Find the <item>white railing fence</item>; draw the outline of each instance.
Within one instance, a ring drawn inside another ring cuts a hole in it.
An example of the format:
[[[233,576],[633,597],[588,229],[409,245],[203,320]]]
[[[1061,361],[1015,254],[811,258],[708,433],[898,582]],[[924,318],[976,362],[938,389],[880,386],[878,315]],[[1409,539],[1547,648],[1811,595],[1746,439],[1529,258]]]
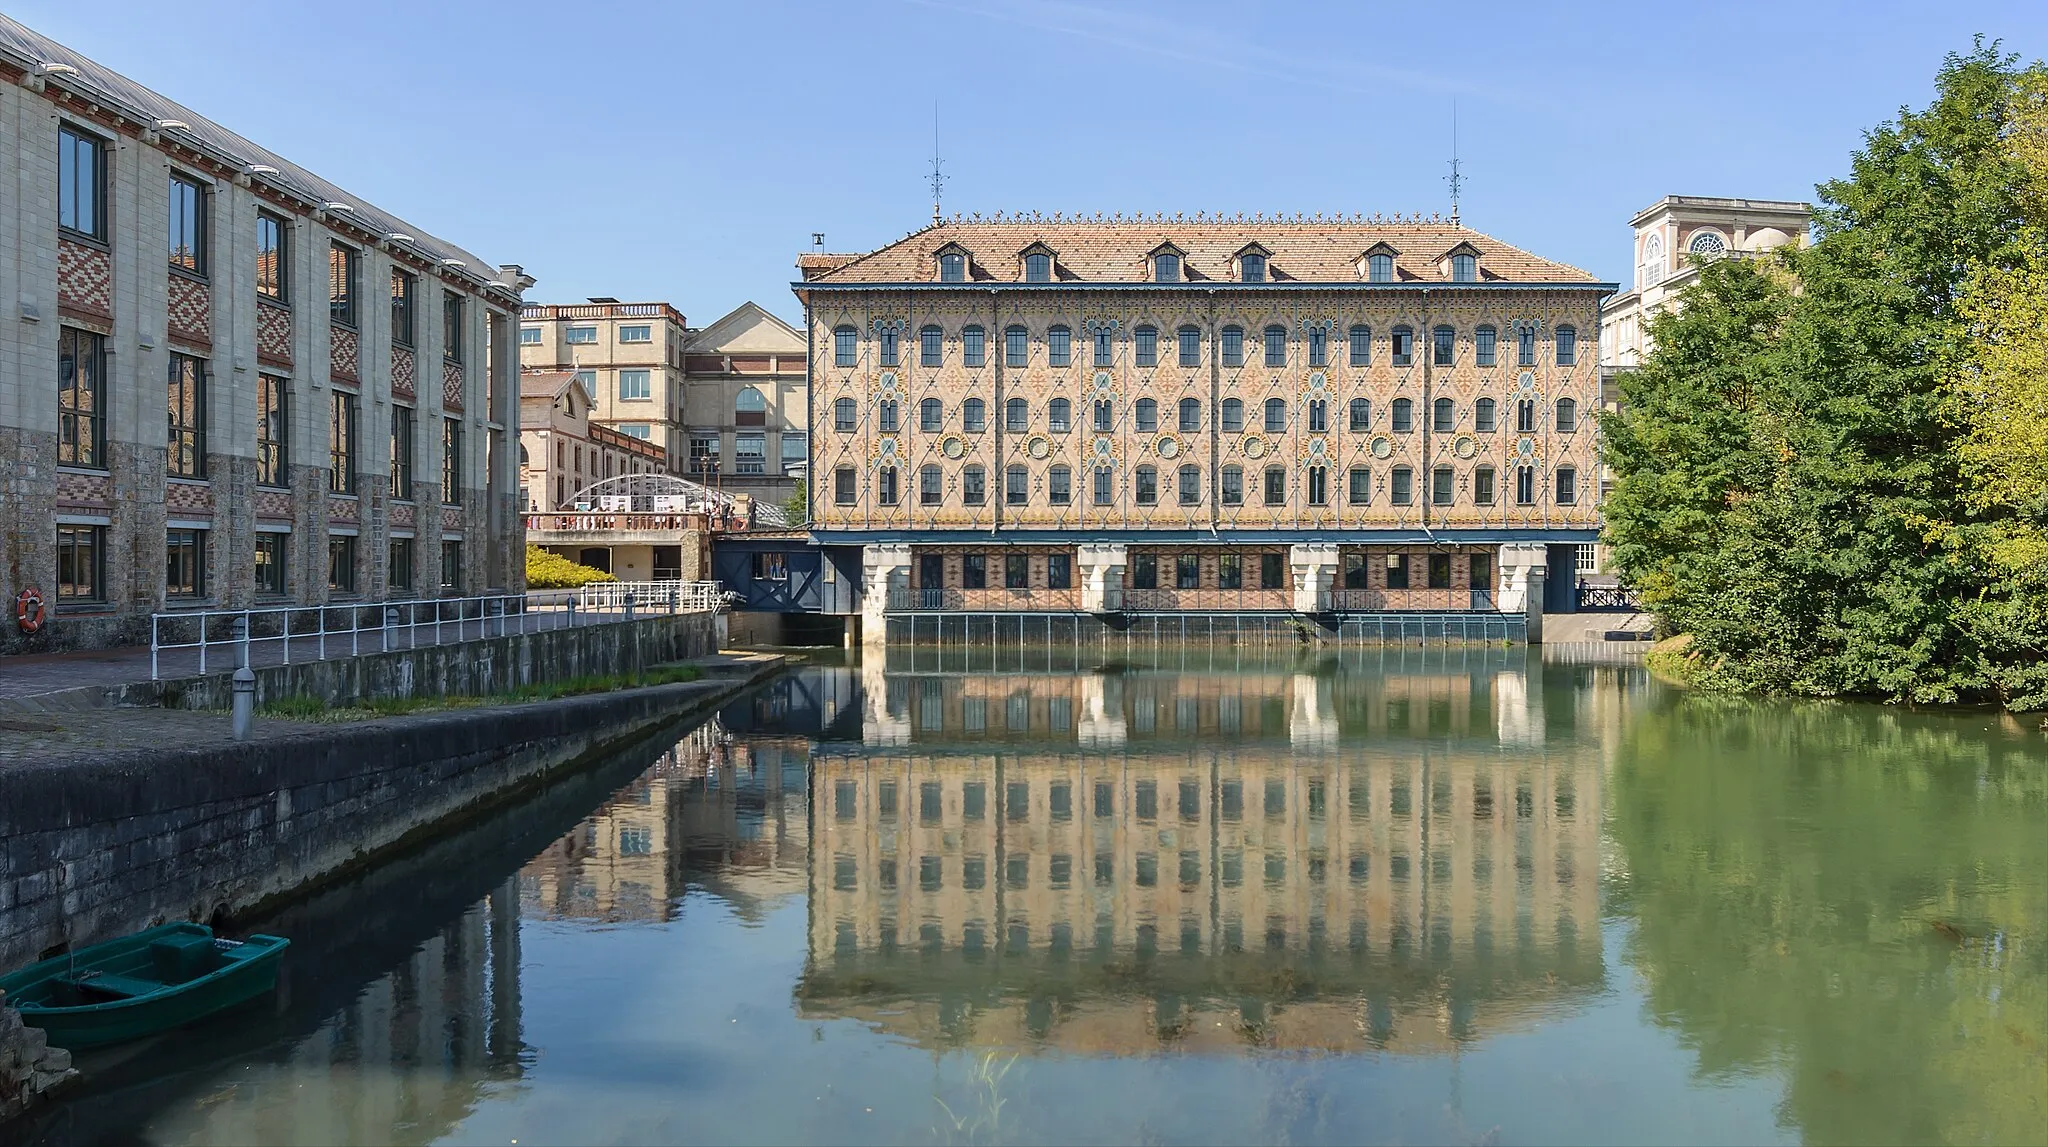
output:
[[[629,606],[637,612],[718,612],[724,610],[739,595],[728,593],[718,581],[685,582],[677,580],[647,582],[596,582],[579,587],[577,600],[579,609],[610,612],[624,611]]]

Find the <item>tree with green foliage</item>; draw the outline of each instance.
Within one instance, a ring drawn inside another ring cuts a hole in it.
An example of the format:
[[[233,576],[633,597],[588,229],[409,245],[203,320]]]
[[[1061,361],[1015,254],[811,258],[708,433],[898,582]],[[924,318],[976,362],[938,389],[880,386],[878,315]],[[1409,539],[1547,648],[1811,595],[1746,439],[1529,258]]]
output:
[[[2039,580],[1996,563],[1989,546],[2025,508],[1975,497],[1955,394],[1979,343],[1969,335],[1969,291],[1991,274],[2022,268],[2040,251],[2023,220],[2031,176],[2007,140],[2015,116],[2045,72],[1981,44],[1941,68],[1934,104],[1869,132],[1848,177],[1821,185],[1816,242],[1769,260],[1711,262],[1682,297],[1682,308],[1652,320],[1655,349],[1640,370],[1621,378],[1622,411],[1603,424],[1604,451],[1617,483],[1604,508],[1615,564],[1669,629],[1691,635],[1692,678],[1709,687],[1828,696],[1854,694],[1930,703],[1995,700],[2015,709],[2048,707],[2048,617]]]
[[[808,513],[808,478],[804,477],[798,481],[783,507],[788,522],[793,526],[802,526],[807,523]]]

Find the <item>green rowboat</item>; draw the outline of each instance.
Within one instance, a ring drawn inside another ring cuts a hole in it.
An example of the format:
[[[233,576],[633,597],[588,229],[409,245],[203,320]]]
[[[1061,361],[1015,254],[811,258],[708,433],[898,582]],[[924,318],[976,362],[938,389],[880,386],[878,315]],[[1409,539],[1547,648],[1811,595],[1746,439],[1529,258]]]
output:
[[[220,940],[204,925],[174,922],[46,960],[0,978],[7,1004],[19,1009],[24,1023],[45,1030],[52,1045],[74,1050],[126,1041],[180,1027],[274,991],[280,960],[290,941],[276,936],[254,935],[243,941]]]

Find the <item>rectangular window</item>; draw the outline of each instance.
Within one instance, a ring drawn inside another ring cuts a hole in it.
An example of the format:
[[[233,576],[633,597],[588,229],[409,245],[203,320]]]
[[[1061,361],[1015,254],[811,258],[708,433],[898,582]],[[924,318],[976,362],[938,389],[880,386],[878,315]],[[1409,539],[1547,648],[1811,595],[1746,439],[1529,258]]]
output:
[[[1576,355],[1576,328],[1567,326],[1557,328],[1555,334],[1555,350],[1556,366],[1574,366]]]
[[[851,467],[839,467],[834,470],[834,504],[843,506],[855,504],[856,496],[856,473]]]
[[[926,367],[937,367],[943,364],[943,333],[938,326],[926,326],[920,330],[920,365]]]
[[[1264,362],[1267,367],[1283,367],[1286,363],[1286,335],[1285,328],[1277,325],[1267,326],[1264,332]]]
[[[413,408],[395,404],[392,408],[390,451],[390,469],[391,497],[401,501],[410,501],[413,497],[414,458],[416,434],[416,416]]]
[[[1222,503],[1227,506],[1240,506],[1243,501],[1243,470],[1237,466],[1228,466],[1223,469],[1221,476],[1221,495]]]
[[[337,390],[331,393],[329,490],[334,493],[351,494],[357,489],[354,469],[359,399],[355,394]]]
[[[282,303],[288,303],[288,226],[282,218],[265,212],[259,212],[257,221],[256,284],[259,297]]]
[[[757,580],[780,581],[788,581],[787,553],[782,552],[761,552],[752,555],[752,576]]]
[[[1533,324],[1525,323],[1517,327],[1518,353],[1518,366],[1536,366],[1536,336]]]
[[[986,589],[986,556],[981,554],[969,554],[962,557],[962,587],[966,589]]]
[[[883,467],[877,473],[877,502],[884,506],[895,506],[898,501],[898,471],[893,467]]]
[[[1322,367],[1327,365],[1327,331],[1319,327],[1308,331],[1309,366]]]
[[[463,430],[459,419],[444,418],[442,441],[442,461],[441,498],[444,505],[458,506],[462,504],[462,450]]]
[[[440,588],[444,591],[451,590],[459,590],[463,581],[463,548],[460,540],[443,541],[441,552]]]
[[[1413,342],[1413,332],[1405,326],[1395,328],[1392,334],[1391,354],[1393,366],[1407,366],[1412,364]]]
[[[1175,557],[1175,588],[1180,589],[1199,589],[1200,560],[1197,554],[1180,554]]]
[[[1489,367],[1496,365],[1497,333],[1493,326],[1488,325],[1477,328],[1475,339],[1475,361],[1478,366]]]
[[[415,300],[417,292],[417,276],[395,267],[391,271],[392,338],[395,343],[408,348],[414,346],[416,329],[415,318]],[[533,342],[538,343],[538,329],[533,327],[535,335]],[[522,342],[526,341],[522,329]]]
[[[1223,554],[1218,557],[1218,589],[1237,590],[1242,588],[1243,580],[1242,556],[1235,554]]]
[[[878,330],[878,340],[879,362],[882,367],[893,367],[899,365],[898,328],[892,324],[884,324]]]
[[[1223,328],[1221,339],[1221,353],[1224,366],[1234,368],[1243,366],[1243,330],[1237,326],[1233,325]]]
[[[1047,337],[1048,365],[1054,367],[1069,367],[1072,362],[1072,341],[1070,328],[1063,325],[1056,325],[1049,329]]]
[[[1516,500],[1519,505],[1532,505],[1535,501],[1535,472],[1532,466],[1520,466],[1516,472]]]
[[[1004,586],[1008,589],[1024,589],[1029,587],[1029,562],[1028,555],[1011,553],[1004,556]]]
[[[1064,506],[1071,503],[1071,472],[1066,466],[1055,466],[1049,471],[1048,500],[1051,505]]]
[[[1582,575],[1599,573],[1597,545],[1589,543],[1582,543],[1575,546],[1574,565],[1575,572]]]
[[[1183,466],[1178,472],[1178,503],[1183,506],[1198,506],[1201,502],[1201,477],[1199,468],[1194,466]]]
[[[254,535],[254,572],[255,590],[259,595],[280,596],[286,593],[286,566],[290,535],[285,533],[262,532]]]
[[[1454,482],[1453,470],[1449,467],[1435,467],[1432,472],[1432,483],[1431,496],[1432,504],[1439,506],[1450,506],[1453,500]]]
[[[1141,466],[1136,469],[1135,492],[1135,501],[1141,505],[1156,505],[1158,495],[1156,470],[1149,466]]]
[[[1391,589],[1409,589],[1409,556],[1405,554],[1388,554],[1386,558],[1386,588]]]
[[[1261,589],[1288,589],[1288,581],[1286,567],[1286,556],[1281,553],[1263,553],[1261,557]]]
[[[738,434],[735,438],[735,460],[736,472],[740,474],[766,474],[765,462],[766,442],[765,434]]]
[[[807,433],[785,431],[780,438],[780,457],[783,470],[787,472],[792,466],[804,463],[808,460],[808,437]]]
[[[1271,506],[1284,505],[1286,498],[1286,473],[1284,467],[1268,467],[1264,472],[1264,504]]]
[[[171,529],[167,531],[166,596],[172,598],[198,598],[204,596],[206,587],[205,565],[207,531],[195,529]]]
[[[1439,326],[1432,330],[1432,365],[1441,366],[1453,365],[1455,360],[1455,330],[1447,326]]]
[[[1142,326],[1135,330],[1135,347],[1136,365],[1142,367],[1152,367],[1157,365],[1157,330],[1149,326]]]
[[[1020,368],[1028,366],[1029,356],[1029,338],[1026,329],[1021,326],[1011,326],[1004,331],[1005,357],[1005,367]]]
[[[104,565],[106,545],[106,526],[61,525],[57,527],[58,567],[56,593],[58,604],[102,602],[106,596]]]
[[[460,363],[464,361],[465,326],[464,321],[464,298],[454,292],[444,292],[442,315],[443,358],[451,362]]]
[[[596,326],[572,326],[566,329],[565,342],[570,345],[594,345],[597,341],[598,332]]]
[[[523,346],[539,346],[542,342],[542,330],[538,327],[527,327],[523,326],[520,330],[519,342]]]
[[[100,138],[60,124],[59,133],[58,209],[60,229],[95,239],[105,239],[107,193],[106,144]]]
[[[980,466],[971,465],[965,468],[962,475],[962,499],[964,505],[984,505],[987,496],[986,487],[986,471]]]
[[[1200,363],[1200,351],[1201,337],[1198,327],[1186,326],[1179,329],[1177,334],[1178,342],[1178,364],[1183,367],[1198,367]]]
[[[621,400],[651,400],[651,371],[644,369],[627,369],[619,371],[618,382],[618,395]]]
[[[1473,501],[1479,505],[1492,505],[1495,499],[1495,472],[1491,466],[1483,466],[1476,469],[1473,476]]]
[[[1063,554],[1049,554],[1047,558],[1047,588],[1062,590],[1071,588],[1071,555]]]
[[[256,432],[257,454],[257,483],[263,486],[288,487],[288,460],[287,379],[259,372],[257,391],[257,423]]]
[[[1391,500],[1394,505],[1408,505],[1413,503],[1413,471],[1407,467],[1397,467],[1392,471]]]
[[[1556,470],[1554,481],[1554,501],[1559,505],[1572,505],[1576,503],[1576,471],[1570,467],[1561,467]]]
[[[206,474],[206,364],[204,360],[174,352],[169,356],[167,470],[169,475],[187,478],[203,478]]]
[[[1321,506],[1327,504],[1327,468],[1322,466],[1311,466],[1307,473],[1307,493],[1308,503],[1313,506]]]
[[[618,328],[618,340],[622,343],[652,343],[652,329],[650,325],[623,325]]]
[[[414,587],[414,540],[410,538],[393,538],[389,544],[387,571],[389,589],[396,591],[411,591]]]
[[[1095,330],[1093,337],[1093,365],[1097,367],[1110,367],[1113,362],[1113,348],[1112,333],[1106,326]]]
[[[171,266],[202,278],[207,274],[206,232],[207,228],[207,196],[205,187],[200,180],[173,173],[169,178],[169,261]]]
[[[357,537],[348,535],[336,535],[329,538],[329,590],[340,593],[354,593],[357,584],[356,571]]]
[[[1152,554],[1138,554],[1131,557],[1131,569],[1132,589],[1158,589],[1158,557]]]
[[[1353,367],[1362,367],[1369,366],[1371,361],[1371,333],[1369,327],[1360,325],[1351,327],[1349,334],[1349,365]]]
[[[105,425],[104,402],[105,355],[103,335],[65,326],[59,330],[59,407],[60,419],[59,464],[86,468],[105,469]]]
[[[333,323],[353,329],[357,322],[357,287],[360,253],[354,248],[337,242],[330,245],[330,318]]]
[[[1093,479],[1093,499],[1095,506],[1111,506],[1113,499],[1113,471],[1109,466],[1095,468]]]
[[[1434,589],[1448,589],[1451,585],[1451,559],[1448,553],[1432,553],[1428,555],[1427,570],[1428,587]]]
[[[1348,476],[1348,500],[1351,505],[1368,505],[1370,501],[1370,470],[1362,466],[1350,469]]]

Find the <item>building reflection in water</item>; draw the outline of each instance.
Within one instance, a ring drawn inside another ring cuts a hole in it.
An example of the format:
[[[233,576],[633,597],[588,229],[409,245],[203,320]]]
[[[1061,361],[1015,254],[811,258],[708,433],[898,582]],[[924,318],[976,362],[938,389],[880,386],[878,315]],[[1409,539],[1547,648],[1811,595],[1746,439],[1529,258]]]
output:
[[[1344,679],[1340,704],[1327,677],[1293,672],[951,676],[900,674],[868,682],[866,744],[823,745],[814,762],[810,961],[798,998],[804,1016],[851,1016],[919,1043],[1112,1052],[1246,1046],[1431,1052],[1522,1023],[1602,985],[1598,840],[1602,769],[1592,740],[1545,738],[1546,723],[1598,722],[1604,706],[1582,689],[1564,714],[1531,711],[1523,661],[1477,655],[1456,662]]]

